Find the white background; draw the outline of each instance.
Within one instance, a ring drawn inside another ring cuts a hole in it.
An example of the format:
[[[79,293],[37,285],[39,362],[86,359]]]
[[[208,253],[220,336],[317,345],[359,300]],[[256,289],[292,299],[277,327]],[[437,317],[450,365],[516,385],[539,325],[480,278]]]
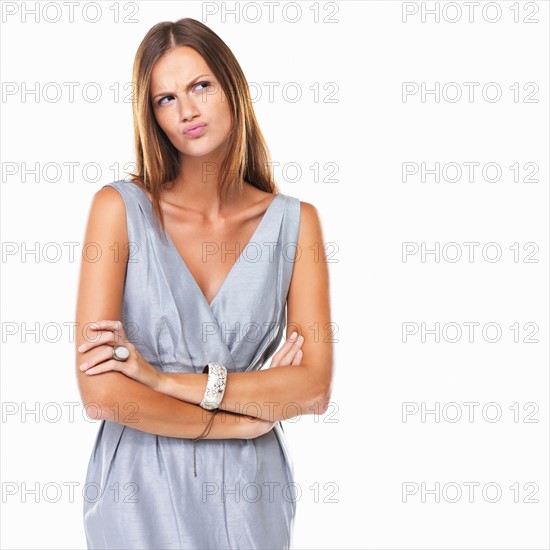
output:
[[[325,417],[308,416],[285,424],[301,494],[294,532],[294,548],[444,549],[536,549],[549,547],[548,304],[548,132],[549,2],[478,2],[470,22],[466,3],[439,2],[439,23],[432,12],[422,19],[421,9],[436,7],[434,2],[365,1],[307,2],[277,4],[272,22],[265,2],[237,3],[241,21],[221,10],[235,2],[118,2],[119,23],[114,23],[116,2],[104,1],[96,24],[83,19],[97,17],[91,2],[78,2],[71,23],[68,7],[58,2],[23,21],[24,3],[3,2],[1,31],[2,123],[1,147],[2,283],[2,548],[85,548],[81,491],[98,424],[84,420],[74,373],[74,321],[81,243],[92,195],[104,184],[124,176],[123,166],[134,159],[131,105],[125,98],[136,48],[149,28],[160,21],[191,17],[201,20],[221,36],[235,54],[256,93],[255,110],[275,162],[281,163],[274,173],[282,192],[318,207],[330,263],[332,315],[337,327],[333,405]],[[456,163],[464,169],[459,181],[401,175],[404,162],[435,166]],[[457,242],[463,256],[452,262],[456,249],[448,246],[438,260],[414,254],[402,260],[402,246],[406,242],[430,248]],[[438,343],[432,333],[401,338],[403,323],[441,329]],[[403,83],[446,90],[440,96],[402,95]],[[433,409],[438,402],[442,416],[402,415],[403,403]],[[503,170],[497,182],[484,178],[480,167],[492,162]],[[84,85],[95,83],[103,95],[96,103],[82,95]],[[536,243],[535,262],[527,263],[525,243]],[[490,261],[496,248],[481,249],[491,241],[502,249],[500,261]],[[465,242],[479,243],[470,263]],[[525,163],[534,163],[538,170],[529,182]],[[470,343],[465,323],[479,323]],[[466,162],[480,163],[470,182]],[[465,82],[478,82],[470,103]],[[465,402],[478,402],[470,422]],[[280,83],[271,102],[267,82]],[[78,83],[72,102],[65,82]],[[40,494],[21,495],[25,483]],[[495,325],[503,330],[499,340],[492,343]],[[495,486],[503,490],[499,501],[492,502]],[[519,483],[519,502],[514,502],[513,483]],[[303,92],[300,100],[291,102],[296,86]],[[519,162],[519,182],[509,167]],[[514,261],[513,245],[519,242],[519,261]],[[24,87],[38,89],[38,96],[23,93]],[[301,177],[293,182],[295,164],[301,168]],[[62,254],[50,262],[57,242]],[[471,501],[466,483],[476,483]],[[415,493],[403,497],[404,482]],[[37,247],[38,257],[20,251]],[[73,420],[65,403],[75,403]],[[497,85],[503,95],[491,102]],[[508,407],[519,406],[519,420]],[[464,96],[453,102],[457,86]],[[510,327],[519,326],[517,343]],[[453,344],[456,325],[463,331]],[[500,407],[501,420],[490,422]],[[310,167],[321,166],[319,179]],[[21,412],[38,406],[36,415]],[[65,243],[75,243],[74,257]],[[284,97],[282,88],[296,82]],[[338,165],[334,175],[325,163]],[[65,163],[76,163],[72,175]],[[72,499],[67,483],[76,488]]]

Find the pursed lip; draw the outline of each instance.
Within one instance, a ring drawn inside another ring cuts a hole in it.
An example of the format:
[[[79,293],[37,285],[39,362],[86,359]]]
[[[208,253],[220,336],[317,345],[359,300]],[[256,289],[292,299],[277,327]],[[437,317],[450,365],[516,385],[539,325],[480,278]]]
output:
[[[190,131],[200,127],[206,126],[206,124],[204,123],[196,123],[186,128],[183,132],[184,134],[189,132]]]

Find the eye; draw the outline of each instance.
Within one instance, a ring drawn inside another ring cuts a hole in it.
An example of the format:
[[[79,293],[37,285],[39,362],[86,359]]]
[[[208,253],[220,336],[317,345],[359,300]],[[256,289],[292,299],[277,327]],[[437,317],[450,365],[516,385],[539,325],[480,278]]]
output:
[[[211,82],[207,81],[202,81],[198,83],[197,82],[196,86],[204,86],[200,89],[204,90],[212,86]],[[167,96],[161,97],[156,103],[157,105],[161,105],[167,103],[165,102],[163,103],[164,100],[169,98],[173,98],[174,96],[169,95]]]
[[[201,85],[205,85],[203,89],[207,88],[212,84],[208,81],[202,81],[197,84],[197,86]]]
[[[168,98],[172,98],[174,96],[165,96],[161,98],[157,101],[157,105],[161,105],[163,100]]]

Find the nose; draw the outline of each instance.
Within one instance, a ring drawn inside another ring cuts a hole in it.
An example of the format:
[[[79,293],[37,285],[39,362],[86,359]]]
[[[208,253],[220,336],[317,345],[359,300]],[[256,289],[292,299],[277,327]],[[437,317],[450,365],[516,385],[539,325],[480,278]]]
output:
[[[199,114],[198,107],[193,99],[182,97],[179,102],[179,116],[181,122],[187,122]]]

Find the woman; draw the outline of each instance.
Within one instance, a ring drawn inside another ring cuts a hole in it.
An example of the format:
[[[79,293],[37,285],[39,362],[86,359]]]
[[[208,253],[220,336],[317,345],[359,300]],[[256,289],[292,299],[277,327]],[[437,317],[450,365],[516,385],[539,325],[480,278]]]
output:
[[[137,50],[133,72],[136,97],[133,107],[137,169],[130,178],[105,185],[93,196],[83,249],[94,257],[82,260],[76,318],[78,330],[76,357],[79,390],[89,416],[102,420],[88,467],[84,505],[84,522],[88,548],[290,548],[297,493],[281,420],[305,414],[324,414],[331,396],[332,352],[327,270],[319,219],[314,206],[278,192],[269,169],[269,155],[254,114],[244,73],[226,44],[204,24],[189,18],[154,25]],[[314,329],[312,338],[302,338],[306,329]],[[259,370],[272,355],[270,368]],[[278,349],[286,325],[286,342]]]

